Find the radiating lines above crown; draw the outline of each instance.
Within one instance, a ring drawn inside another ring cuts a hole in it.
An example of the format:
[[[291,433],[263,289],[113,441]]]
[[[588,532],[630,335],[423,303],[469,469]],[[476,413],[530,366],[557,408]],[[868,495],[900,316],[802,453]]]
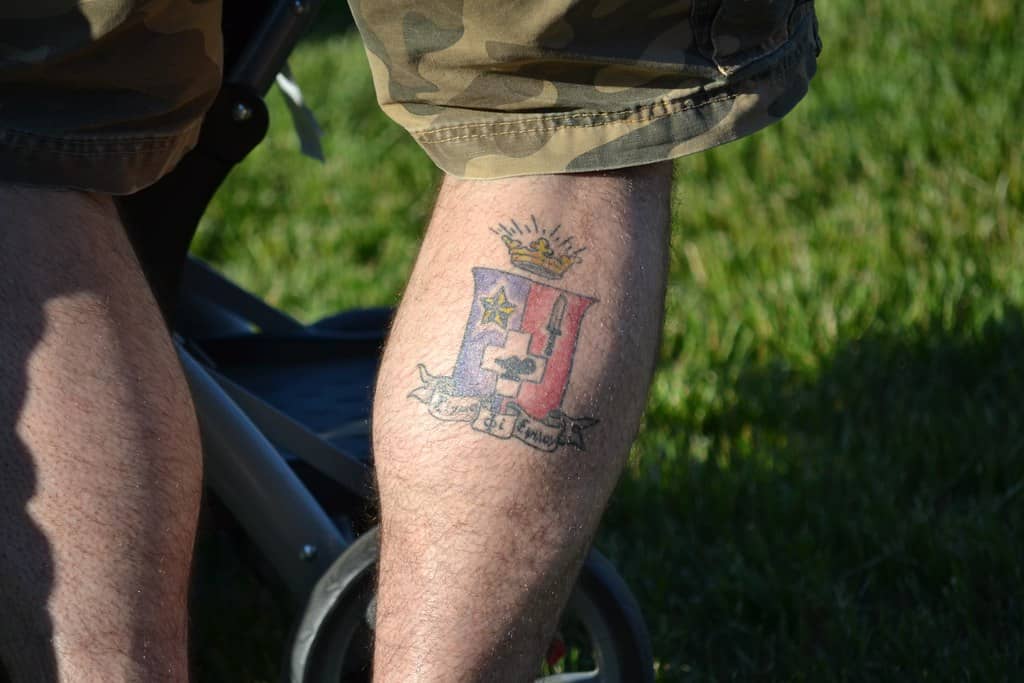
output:
[[[580,254],[586,250],[573,245],[573,237],[560,235],[561,225],[549,229],[539,225],[535,217],[531,216],[529,222],[519,223],[515,219],[510,220],[511,226],[500,223],[497,229],[491,228],[493,232],[501,237],[508,251],[512,265],[533,274],[552,279],[560,279],[573,265],[582,261]]]

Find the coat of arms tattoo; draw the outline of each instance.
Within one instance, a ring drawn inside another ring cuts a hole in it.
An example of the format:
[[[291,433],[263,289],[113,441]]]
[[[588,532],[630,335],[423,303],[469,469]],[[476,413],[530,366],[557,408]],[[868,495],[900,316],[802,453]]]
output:
[[[468,422],[473,429],[503,439],[515,438],[536,449],[550,452],[563,445],[584,449],[584,430],[597,422],[595,418],[570,416],[562,411],[562,403],[569,384],[577,342],[585,312],[598,300],[521,275],[491,268],[473,267],[474,295],[461,347],[451,376],[432,375],[422,363],[418,366],[421,384],[409,394],[427,405],[428,412],[439,420]],[[575,247],[572,236],[560,236],[561,225],[549,230],[532,220],[521,225],[515,221],[491,230],[500,236],[507,249],[513,267],[548,280],[557,280],[582,259],[583,248]]]

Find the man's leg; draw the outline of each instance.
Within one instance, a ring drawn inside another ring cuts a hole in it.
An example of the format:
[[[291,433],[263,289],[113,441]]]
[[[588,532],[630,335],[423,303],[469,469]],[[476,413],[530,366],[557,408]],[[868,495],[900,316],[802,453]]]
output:
[[[669,163],[601,174],[539,176],[492,181],[446,180],[389,341],[378,384],[374,415],[374,444],[381,505],[382,543],[374,677],[376,681],[531,681],[635,435],[653,367],[663,307],[671,168]]]
[[[169,337],[109,197],[74,193],[0,187],[0,500],[0,658],[13,681],[187,681],[185,608],[190,558],[199,499],[201,470],[197,429],[188,394]]]

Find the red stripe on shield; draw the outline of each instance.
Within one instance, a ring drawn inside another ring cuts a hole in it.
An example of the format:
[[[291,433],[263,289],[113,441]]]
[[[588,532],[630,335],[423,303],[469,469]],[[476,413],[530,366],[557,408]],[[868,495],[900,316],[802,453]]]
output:
[[[534,282],[529,291],[520,329],[531,335],[529,351],[532,355],[543,356],[548,358],[541,383],[523,384],[515,401],[525,412],[535,418],[542,420],[552,411],[560,408],[569,380],[580,327],[585,312],[596,300],[542,284]]]

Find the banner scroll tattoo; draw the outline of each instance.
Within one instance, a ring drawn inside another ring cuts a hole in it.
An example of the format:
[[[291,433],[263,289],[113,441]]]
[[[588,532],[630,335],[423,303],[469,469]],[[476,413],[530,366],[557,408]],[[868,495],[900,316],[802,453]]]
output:
[[[408,395],[426,404],[431,415],[437,419],[445,421],[469,422],[474,430],[502,439],[516,438],[537,449],[550,452],[562,445],[568,445],[584,451],[583,430],[598,422],[592,418],[575,418],[558,411],[552,411],[544,421],[528,416],[516,403],[508,403],[505,408],[506,412],[497,413],[486,406],[491,402],[486,398],[452,395],[452,377],[431,375],[423,364],[418,364],[422,384]]]

